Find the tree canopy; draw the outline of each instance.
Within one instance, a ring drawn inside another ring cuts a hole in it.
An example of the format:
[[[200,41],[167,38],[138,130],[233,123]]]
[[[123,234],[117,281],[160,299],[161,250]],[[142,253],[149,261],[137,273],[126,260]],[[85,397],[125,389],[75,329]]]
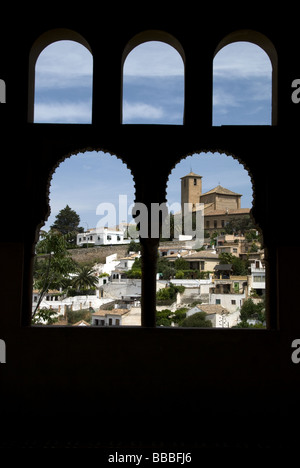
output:
[[[59,231],[62,235],[69,235],[72,242],[74,242],[76,237],[75,234],[79,232],[83,232],[83,228],[79,227],[80,219],[79,215],[67,205],[57,214],[54,222],[50,229]]]
[[[40,297],[33,315],[35,314],[46,292],[50,289],[57,289],[64,287],[69,280],[69,273],[76,271],[76,264],[72,258],[68,254],[66,236],[62,235],[59,231],[50,231],[47,233],[42,233],[42,237],[36,248],[37,255],[35,259],[34,268],[34,286],[40,293]]]
[[[207,320],[206,318],[207,314],[205,312],[199,311],[201,312],[196,312],[196,313],[185,318],[180,324],[181,327],[212,327],[212,323],[211,320]]]
[[[230,253],[220,253],[219,258],[220,264],[231,264],[232,266],[233,275],[242,276],[248,275],[248,271],[249,265],[247,260],[244,260]]]

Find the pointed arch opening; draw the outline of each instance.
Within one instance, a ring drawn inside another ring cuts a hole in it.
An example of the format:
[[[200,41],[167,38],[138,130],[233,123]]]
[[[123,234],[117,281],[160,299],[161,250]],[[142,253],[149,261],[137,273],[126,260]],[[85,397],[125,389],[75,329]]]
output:
[[[247,170],[238,160],[224,153],[216,153],[204,152],[191,155],[184,158],[173,168],[168,180],[166,198],[170,216],[170,235],[168,239],[162,237],[159,248],[157,300],[156,305],[156,322],[158,326],[209,328],[266,328],[265,300],[266,292],[266,271],[263,241],[260,228],[256,225],[251,212],[254,194],[252,180]]]
[[[121,120],[123,124],[159,124],[182,125],[184,121],[184,70],[185,56],[182,47],[174,37],[162,31],[147,31],[136,36],[127,44],[122,57],[122,87]]]
[[[60,163],[52,174],[49,192],[49,200],[50,214],[44,224],[40,227],[33,270],[32,325],[88,326],[107,327],[114,326],[139,326],[141,322],[141,309],[140,304],[141,288],[140,251],[136,227],[131,215],[135,194],[134,181],[130,170],[118,157],[99,151],[89,151],[69,156]]]

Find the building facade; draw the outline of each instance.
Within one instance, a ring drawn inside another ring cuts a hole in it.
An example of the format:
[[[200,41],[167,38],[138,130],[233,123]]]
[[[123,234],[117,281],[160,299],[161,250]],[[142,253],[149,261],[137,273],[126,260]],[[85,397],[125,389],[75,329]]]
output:
[[[90,229],[82,233],[77,234],[77,246],[92,245],[90,246],[99,245],[112,245],[125,244],[131,242],[127,239],[124,239],[124,232],[119,230],[111,229],[103,227],[105,228],[100,228]]]
[[[205,193],[202,193],[202,176],[194,173],[193,171],[188,174],[181,178],[181,207],[183,212],[185,204],[188,204],[192,211],[200,209],[199,204],[203,204],[204,212],[204,230],[210,233],[223,230],[230,220],[238,220],[250,214],[250,208],[241,208],[241,199],[242,195],[234,192],[219,185]]]

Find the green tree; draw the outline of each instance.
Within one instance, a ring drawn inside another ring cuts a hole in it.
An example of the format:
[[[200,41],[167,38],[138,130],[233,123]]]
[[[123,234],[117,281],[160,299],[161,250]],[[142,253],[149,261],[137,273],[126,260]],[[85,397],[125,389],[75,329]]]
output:
[[[171,326],[171,320],[170,315],[171,317],[172,313],[169,309],[163,309],[165,310],[157,311],[156,312],[156,326]]]
[[[67,236],[62,235],[59,231],[51,231],[47,232],[42,232],[41,239],[36,247],[36,254],[34,265],[33,281],[35,289],[39,290],[40,295],[34,311],[33,316],[35,315],[43,298],[49,289],[57,289],[66,287],[69,282],[69,274],[75,271],[76,267],[76,264],[67,251]]]
[[[95,288],[98,282],[98,278],[96,277],[93,269],[88,266],[79,266],[77,269],[76,274],[72,280],[71,283],[73,287],[77,289],[77,291],[82,291]]]
[[[220,253],[219,258],[220,264],[231,264],[232,266],[232,274],[238,276],[244,276],[248,274],[248,262],[247,260],[243,260],[239,257],[236,256],[229,253]]]
[[[183,258],[180,257],[175,260],[174,265],[176,270],[188,270],[189,268],[189,263]]]
[[[65,235],[69,235],[68,239],[70,243],[76,243],[76,234],[79,232],[83,232],[83,228],[79,227],[80,219],[79,215],[66,204],[66,207],[59,212],[56,216],[55,221],[51,227],[52,230],[58,230],[61,234]]]
[[[131,269],[127,272],[126,273],[127,278],[134,278],[138,279],[141,278],[142,275],[141,270],[141,258],[136,258],[133,264]]]
[[[141,250],[141,246],[140,243],[136,242],[133,239],[129,244],[128,246],[127,253],[132,252],[139,252]]]
[[[243,234],[248,231],[254,229],[255,229],[255,227],[250,216],[247,215],[242,218],[238,219],[231,219],[226,225],[224,229],[224,231],[228,234],[238,233]]]
[[[207,314],[204,312],[198,312],[194,314],[193,314],[188,317],[185,318],[180,324],[181,327],[208,327],[212,327],[212,323],[211,321],[206,319]]]
[[[51,325],[57,322],[58,322],[56,311],[52,309],[43,309],[38,311],[35,315],[32,320],[32,323],[35,324]]]
[[[242,323],[245,324],[249,319],[256,320],[262,324],[264,323],[265,319],[265,306],[264,301],[262,301],[256,304],[251,298],[248,298],[243,304],[241,308],[240,314],[240,318]]]
[[[157,264],[157,273],[159,273],[163,279],[170,279],[170,278],[175,276],[176,272],[175,266],[169,262],[169,260],[164,257],[158,257]]]
[[[170,285],[157,291],[156,296],[157,301],[161,303],[171,303],[175,301],[176,299],[176,294],[179,293],[183,293],[185,289],[183,286],[176,286],[171,283],[170,284]]]

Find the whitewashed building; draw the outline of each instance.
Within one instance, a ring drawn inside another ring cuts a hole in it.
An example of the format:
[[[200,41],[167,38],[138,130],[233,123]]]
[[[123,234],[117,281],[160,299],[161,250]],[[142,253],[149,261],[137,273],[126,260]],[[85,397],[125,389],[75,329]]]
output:
[[[78,246],[89,245],[93,246],[96,245],[111,245],[126,244],[130,243],[130,239],[124,239],[124,233],[122,230],[106,228],[107,227],[101,227],[99,228],[90,229],[82,233],[77,234],[77,242],[76,242]]]
[[[266,283],[265,275],[266,275],[264,263],[261,260],[257,259],[253,261],[252,262],[250,266],[251,271],[251,275],[249,279],[249,292],[255,292],[261,296],[265,295]]]

